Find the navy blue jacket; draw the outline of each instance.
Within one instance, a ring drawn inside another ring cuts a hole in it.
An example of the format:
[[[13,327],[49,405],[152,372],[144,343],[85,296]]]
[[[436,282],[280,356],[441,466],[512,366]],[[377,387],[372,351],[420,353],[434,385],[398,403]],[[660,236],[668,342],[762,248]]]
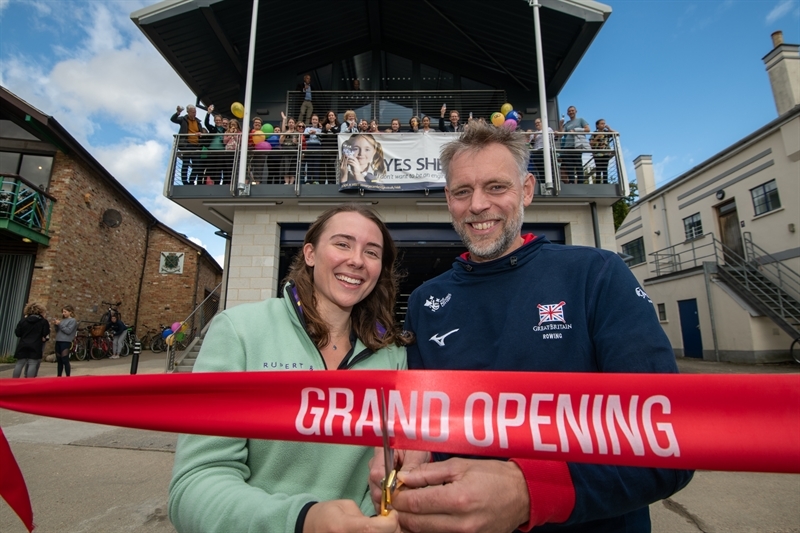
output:
[[[656,317],[652,303],[618,255],[601,249],[550,244],[545,237],[539,237],[508,255],[490,262],[476,263],[458,257],[451,270],[417,287],[409,299],[405,328],[418,336],[416,344],[408,347],[409,369],[433,369],[553,372],[624,372],[677,373],[673,350]],[[609,466],[568,463],[575,492],[575,505],[567,523],[543,525],[535,531],[584,532],[650,532],[649,504],[672,495],[691,480],[692,471]],[[437,454],[437,461],[448,456]]]

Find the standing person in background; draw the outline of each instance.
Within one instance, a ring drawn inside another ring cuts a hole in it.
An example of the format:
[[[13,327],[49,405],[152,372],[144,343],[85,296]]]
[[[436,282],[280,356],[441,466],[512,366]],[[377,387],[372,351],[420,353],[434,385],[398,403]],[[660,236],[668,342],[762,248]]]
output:
[[[425,115],[423,115],[422,120],[421,127],[420,131],[423,133],[427,133],[435,131],[435,130],[431,128],[431,120],[429,116]]]
[[[416,116],[412,116],[409,120],[409,132],[416,133],[420,131],[420,121],[418,117]]]
[[[339,122],[335,111],[329,110],[321,125],[322,131],[320,138],[322,142],[322,147],[325,153],[321,158],[322,164],[322,178],[325,183],[335,183],[336,177],[336,159],[335,154],[338,149],[337,138],[341,126]]]
[[[339,128],[339,132],[344,133],[355,133],[359,131],[358,125],[359,123],[355,112],[351,108],[345,111],[343,117],[343,121]]]
[[[457,110],[452,110],[449,115],[449,123],[445,124],[444,120],[446,109],[446,104],[442,106],[440,111],[439,130],[442,132],[464,132],[464,126],[459,123],[460,115]]]
[[[176,113],[171,117],[170,121],[179,125],[179,137],[178,145],[179,151],[179,157],[182,161],[181,170],[181,183],[188,186],[190,180],[189,171],[189,166],[194,166],[193,162],[195,158],[199,160],[201,153],[200,137],[202,133],[202,125],[200,121],[196,116],[196,106],[190,104],[186,107],[187,115],[179,116],[183,109],[181,106],[177,106]]]
[[[583,172],[582,152],[578,151],[589,147],[585,135],[577,134],[565,135],[562,144],[563,150],[560,155],[563,162],[563,166],[566,172],[566,182],[572,181],[574,183],[583,183],[585,179]],[[565,122],[563,116],[560,122],[560,132],[565,132],[569,133],[578,132],[589,132],[590,128],[588,122],[577,116],[577,110],[575,106],[570,106],[567,111],[570,120]]]
[[[310,74],[305,74],[303,78],[303,82],[297,86],[297,90],[303,91],[303,101],[300,107],[298,118],[298,122],[310,121],[310,119],[314,109],[312,101],[312,95],[311,78]]]
[[[26,304],[24,311],[24,317],[17,325],[15,329],[15,335],[20,338],[14,354],[16,362],[12,377],[17,378],[21,377],[23,370],[26,378],[32,378],[37,376],[43,354],[44,344],[50,333],[50,326],[46,318],[46,308],[34,302]]]
[[[535,129],[532,133],[530,140],[532,152],[531,153],[531,161],[534,175],[538,180],[543,181],[545,176],[544,171],[543,140],[544,133],[543,131],[541,118],[537,118],[535,121]],[[549,134],[553,134],[553,130],[548,125],[547,132]]]
[[[211,139],[208,147],[209,151],[208,158],[209,158],[208,165],[207,177],[215,184],[221,181],[225,159],[225,145],[223,135],[227,129],[227,119],[225,119],[218,113],[214,114],[214,124],[211,125],[209,119],[215,108],[213,104],[208,106],[207,113],[204,122],[205,127],[208,131]]]
[[[124,344],[127,327],[122,321],[118,312],[111,315],[109,324],[107,325],[107,329],[111,331],[113,335],[113,343],[111,360],[120,358],[120,353]]]
[[[71,370],[69,358],[71,345],[77,333],[78,323],[74,316],[74,309],[72,305],[66,305],[62,310],[62,319],[53,321],[56,331],[55,346],[57,362],[57,376],[61,377],[63,371],[68,378],[71,374]]]
[[[608,169],[612,154],[610,142],[614,136],[603,133],[617,133],[607,125],[605,120],[602,118],[596,121],[596,133],[591,136],[590,145],[595,163],[595,183],[608,183]]]

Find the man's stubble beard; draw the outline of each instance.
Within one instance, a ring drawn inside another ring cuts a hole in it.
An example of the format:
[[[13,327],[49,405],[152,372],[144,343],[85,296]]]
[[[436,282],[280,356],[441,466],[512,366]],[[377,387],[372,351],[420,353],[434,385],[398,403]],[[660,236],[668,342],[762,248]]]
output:
[[[480,217],[468,218],[468,222],[460,223],[451,218],[453,227],[460,237],[470,253],[473,261],[477,258],[486,261],[496,259],[502,256],[506,251],[521,234],[521,230],[524,214],[524,204],[521,198],[517,215],[510,220],[506,219],[500,220],[504,225],[504,229],[499,238],[494,241],[481,244],[472,241],[464,226],[468,223],[481,221]]]

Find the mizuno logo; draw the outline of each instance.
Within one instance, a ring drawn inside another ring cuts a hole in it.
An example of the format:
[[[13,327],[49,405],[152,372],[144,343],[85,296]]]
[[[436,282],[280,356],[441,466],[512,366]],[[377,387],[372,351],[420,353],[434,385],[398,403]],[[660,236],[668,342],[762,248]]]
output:
[[[444,341],[446,337],[458,331],[459,331],[459,329],[455,329],[451,331],[442,335],[435,335],[433,336],[428,340],[436,342],[440,347],[444,347],[445,346],[445,342]]]

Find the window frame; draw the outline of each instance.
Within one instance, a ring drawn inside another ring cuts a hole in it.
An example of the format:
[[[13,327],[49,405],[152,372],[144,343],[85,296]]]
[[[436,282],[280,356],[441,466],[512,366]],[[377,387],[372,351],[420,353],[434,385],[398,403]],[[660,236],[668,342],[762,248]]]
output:
[[[631,256],[631,259],[627,260],[626,264],[630,267],[646,263],[647,262],[644,244],[644,240],[641,236],[621,245],[622,251],[625,254]],[[630,253],[631,249],[631,245],[634,245],[634,243],[638,243],[640,250],[640,256]],[[637,259],[642,259],[639,261],[634,263]]]
[[[753,201],[754,216],[758,216],[763,215],[781,208],[780,198],[776,180],[772,179],[755,187],[750,189],[751,200]],[[774,185],[770,190],[765,189],[770,184]],[[765,207],[764,211],[759,211],[759,206]],[[777,205],[771,205],[774,201]],[[764,199],[760,203],[759,199]]]
[[[666,307],[665,303],[658,303],[656,304],[657,310],[657,312],[659,319],[660,322],[667,322],[668,320],[667,318]]]
[[[700,211],[687,217],[683,218],[685,241],[689,241],[697,239],[703,236],[702,218]]]

